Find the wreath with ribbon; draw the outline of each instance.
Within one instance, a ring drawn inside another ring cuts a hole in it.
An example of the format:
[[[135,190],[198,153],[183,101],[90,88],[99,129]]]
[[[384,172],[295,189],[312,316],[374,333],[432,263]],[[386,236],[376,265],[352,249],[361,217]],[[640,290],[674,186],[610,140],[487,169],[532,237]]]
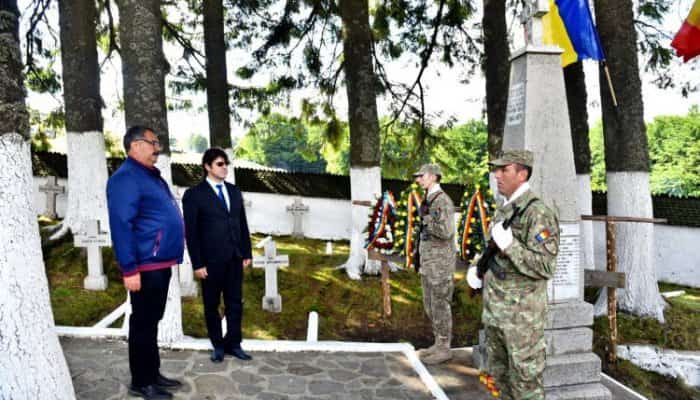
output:
[[[367,229],[368,235],[365,247],[367,250],[373,249],[383,254],[394,254],[394,226],[397,214],[397,209],[395,200],[393,194],[389,191],[385,191],[382,197],[378,199],[373,209]]]
[[[470,261],[483,250],[483,245],[485,242],[485,236],[488,231],[490,220],[488,213],[489,204],[485,201],[478,185],[475,191],[470,197],[468,191],[464,193],[461,206],[463,210],[458,229],[458,247],[461,260]]]
[[[419,209],[421,201],[421,197],[418,185],[414,183],[402,192],[398,205],[398,218],[395,229],[395,246],[398,250],[399,254],[404,257],[404,265],[406,269],[414,268],[413,259],[414,253],[414,249],[418,239],[420,222]]]

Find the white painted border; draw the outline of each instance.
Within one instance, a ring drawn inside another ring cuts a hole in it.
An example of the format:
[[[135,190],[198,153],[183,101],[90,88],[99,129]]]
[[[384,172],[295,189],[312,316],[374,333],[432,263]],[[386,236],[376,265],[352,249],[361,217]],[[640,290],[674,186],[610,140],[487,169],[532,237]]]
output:
[[[610,390],[613,394],[615,400],[648,400],[648,399],[635,391],[627,387],[608,375],[601,372],[601,383]]]

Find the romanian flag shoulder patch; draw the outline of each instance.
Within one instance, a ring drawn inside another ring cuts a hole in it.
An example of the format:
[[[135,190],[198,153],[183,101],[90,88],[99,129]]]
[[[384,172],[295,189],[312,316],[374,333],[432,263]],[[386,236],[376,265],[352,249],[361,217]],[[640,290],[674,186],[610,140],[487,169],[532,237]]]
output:
[[[552,235],[548,229],[545,229],[539,233],[535,238],[536,239],[538,243],[542,243]]]

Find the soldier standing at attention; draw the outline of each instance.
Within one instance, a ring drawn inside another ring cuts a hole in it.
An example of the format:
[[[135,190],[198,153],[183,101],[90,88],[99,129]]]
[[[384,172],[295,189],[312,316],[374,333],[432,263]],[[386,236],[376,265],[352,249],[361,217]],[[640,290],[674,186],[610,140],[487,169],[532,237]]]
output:
[[[421,226],[420,231],[420,240],[418,248],[420,263],[420,270],[423,293],[423,302],[425,311],[431,322],[435,341],[433,345],[422,352],[421,357],[425,364],[438,364],[451,359],[452,316],[451,309],[451,302],[453,291],[453,280],[456,258],[454,243],[455,227],[453,203],[447,194],[443,192],[439,184],[442,174],[439,166],[434,164],[425,164],[414,175],[416,181],[426,192],[424,199],[420,207]]]
[[[490,235],[500,251],[492,258],[489,270],[484,276],[483,307],[482,321],[485,326],[488,371],[495,379],[496,386],[501,392],[502,399],[531,400],[544,400],[543,375],[545,364],[545,346],[544,331],[547,307],[547,282],[554,274],[559,243],[559,223],[555,212],[551,209],[531,191],[528,181],[532,172],[533,154],[526,150],[510,150],[502,153],[501,157],[489,163],[493,168],[499,191],[506,199],[505,203],[497,209]],[[503,229],[503,221],[510,219],[514,212],[519,213],[507,229]],[[502,280],[494,274],[494,270],[506,272]]]

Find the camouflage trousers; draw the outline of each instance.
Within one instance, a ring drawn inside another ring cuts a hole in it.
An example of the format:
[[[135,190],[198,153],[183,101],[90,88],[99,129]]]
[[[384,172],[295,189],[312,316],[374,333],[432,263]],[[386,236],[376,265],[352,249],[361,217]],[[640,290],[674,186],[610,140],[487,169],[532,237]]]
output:
[[[431,322],[436,342],[439,337],[451,342],[452,332],[452,322],[451,303],[454,285],[451,274],[448,280],[433,280],[428,278],[424,275],[421,275],[421,279],[423,292],[423,303],[425,312]]]
[[[486,338],[487,362],[490,375],[495,378],[496,386],[500,391],[502,400],[544,400],[543,379],[543,373],[545,366],[545,346],[544,333],[542,329],[536,330],[521,327],[511,326],[504,328],[486,326],[485,330]]]

